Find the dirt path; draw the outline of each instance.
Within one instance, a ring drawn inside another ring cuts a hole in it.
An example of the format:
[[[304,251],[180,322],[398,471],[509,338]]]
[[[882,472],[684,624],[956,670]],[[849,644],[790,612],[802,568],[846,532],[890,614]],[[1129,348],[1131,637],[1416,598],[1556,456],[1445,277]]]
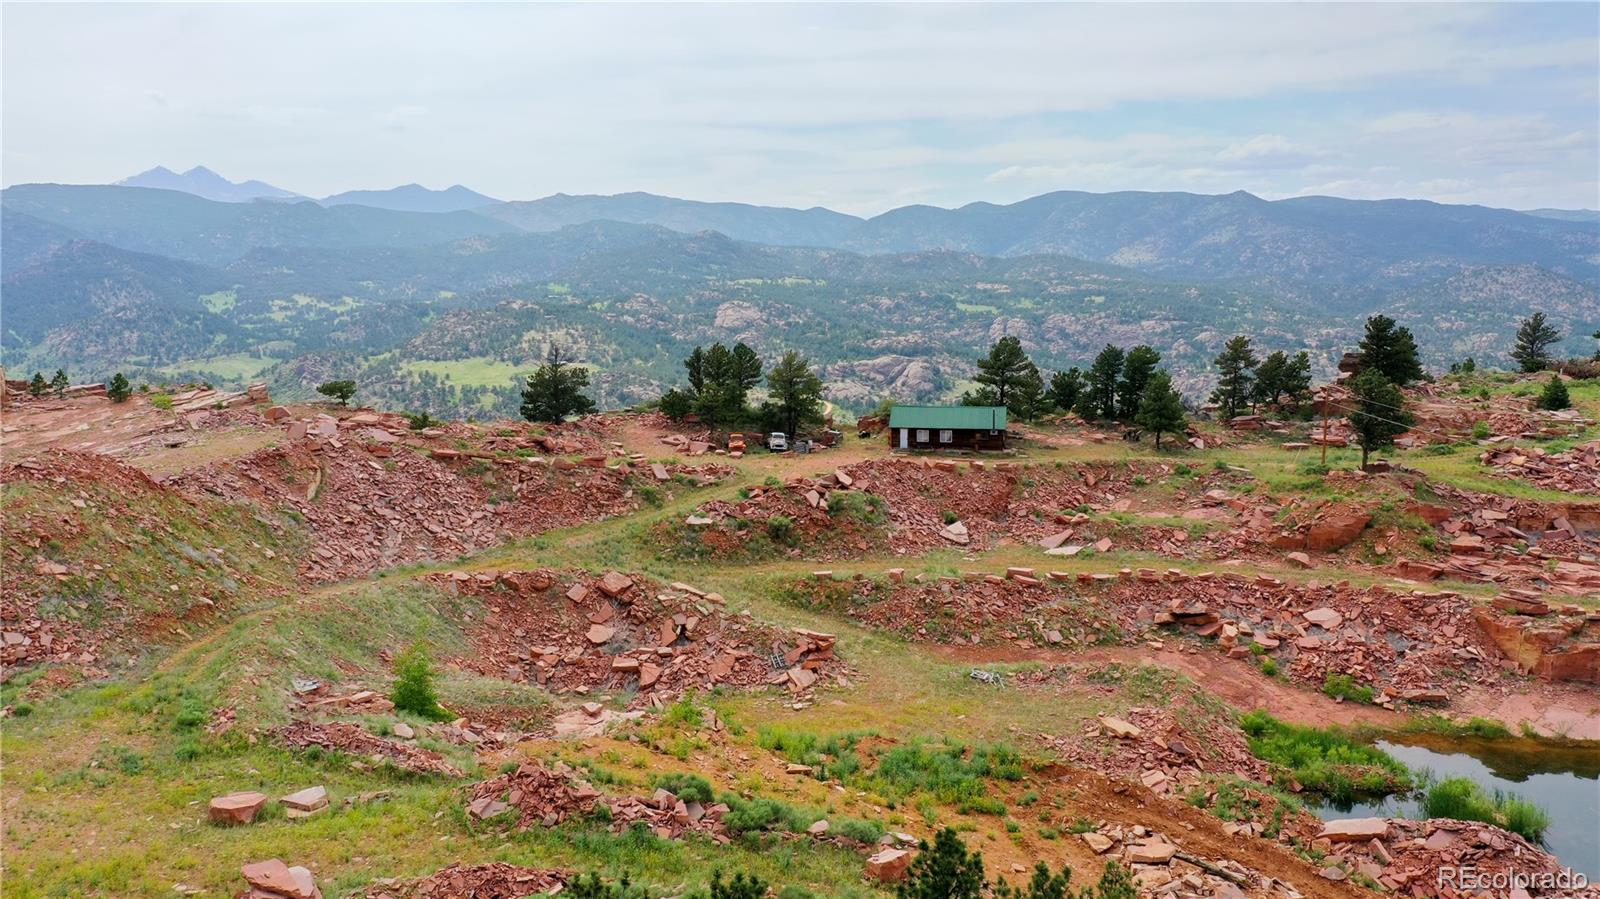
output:
[[[938,646],[933,651],[944,657],[977,664],[1034,661],[1047,663],[1156,665],[1182,674],[1242,711],[1261,708],[1283,720],[1305,725],[1360,724],[1392,728],[1403,721],[1400,714],[1375,707],[1336,702],[1328,697],[1267,676],[1246,663],[1209,653],[1190,653],[1172,649],[1155,650],[1148,647],[1099,647],[1078,651],[1008,646]]]

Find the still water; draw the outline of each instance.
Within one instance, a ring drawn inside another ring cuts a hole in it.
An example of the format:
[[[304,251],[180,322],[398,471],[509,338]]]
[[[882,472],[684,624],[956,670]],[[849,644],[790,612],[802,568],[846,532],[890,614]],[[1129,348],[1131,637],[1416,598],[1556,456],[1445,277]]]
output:
[[[1552,747],[1524,740],[1488,741],[1423,737],[1407,739],[1406,744],[1379,741],[1376,745],[1416,771],[1429,770],[1436,781],[1455,776],[1471,778],[1491,794],[1495,789],[1517,794],[1536,803],[1550,814],[1552,822],[1544,837],[1545,845],[1564,864],[1594,880],[1600,879],[1600,750]],[[1311,806],[1312,811],[1324,819],[1377,816],[1417,819],[1422,816],[1418,799],[1390,797],[1378,803],[1357,803],[1345,809]]]

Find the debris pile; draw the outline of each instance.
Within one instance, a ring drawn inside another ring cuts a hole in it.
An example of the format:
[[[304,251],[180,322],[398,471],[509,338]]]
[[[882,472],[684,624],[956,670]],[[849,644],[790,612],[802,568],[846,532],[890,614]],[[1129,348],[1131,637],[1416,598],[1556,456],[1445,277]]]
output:
[[[636,688],[636,706],[658,706],[692,688],[723,684],[739,687],[780,685],[797,695],[808,694],[822,678],[844,674],[844,664],[834,656],[835,636],[798,629],[786,632],[722,610],[723,598],[682,583],[663,588],[641,577],[613,571],[599,577],[541,569],[535,570],[435,573],[424,578],[444,590],[483,597],[487,614],[473,631],[474,653],[457,663],[487,676],[536,682],[554,691],[579,693]]]
[[[320,722],[299,721],[275,730],[274,734],[281,743],[290,749],[305,749],[315,746],[327,751],[338,751],[369,759],[372,764],[392,764],[399,768],[416,773],[460,777],[463,772],[444,761],[442,755],[418,746],[377,737],[355,724],[344,722]]]
[[[1392,700],[1443,704],[1450,700],[1440,672],[1454,672],[1450,687],[1463,680],[1484,684],[1497,683],[1503,675],[1500,651],[1475,624],[1473,601],[1455,592],[1403,592],[1379,585],[1363,589],[1341,584],[1289,584],[1264,575],[1251,579],[1233,572],[1189,574],[1143,569],[1123,577],[1106,594],[1127,630],[1142,631],[1152,627],[1173,627],[1201,637],[1211,638],[1231,656],[1246,658],[1258,653],[1275,658],[1285,676],[1321,688],[1330,674],[1348,676],[1356,683],[1373,687],[1378,704],[1392,704]]]
[[[1098,828],[1081,833],[1079,837],[1092,852],[1107,859],[1117,859],[1131,870],[1135,886],[1140,896],[1159,896],[1186,899],[1190,897],[1243,897],[1243,889],[1253,892],[1275,886],[1279,888],[1266,895],[1293,897],[1300,895],[1286,884],[1267,878],[1231,859],[1210,859],[1188,852],[1165,834],[1140,825],[1103,823]]]
[[[599,805],[605,805],[612,831],[623,832],[640,823],[662,838],[675,839],[691,832],[703,834],[722,844],[730,841],[721,820],[730,808],[720,803],[705,805],[696,801],[686,801],[664,789],[657,789],[651,797],[630,796],[607,798],[562,761],[549,768],[535,762],[525,762],[512,772],[475,784],[469,791],[467,815],[482,821],[515,812],[517,827],[552,827],[571,819],[593,813]]]
[[[1105,716],[1087,725],[1082,735],[1050,738],[1045,741],[1061,757],[1073,763],[1112,776],[1136,780],[1158,794],[1177,795],[1204,775],[1231,775],[1262,782],[1270,781],[1270,767],[1250,751],[1246,738],[1237,724],[1194,709],[1180,717],[1172,708],[1135,707],[1118,717]],[[1018,673],[1019,684],[1049,676],[1049,671]]]
[[[1492,825],[1442,818],[1421,821],[1381,818],[1328,820],[1310,845],[1326,854],[1322,876],[1332,880],[1346,880],[1358,874],[1374,880],[1385,891],[1414,896],[1462,896],[1478,894],[1462,877],[1469,871],[1484,883],[1508,880],[1512,874],[1529,883],[1549,882],[1550,889],[1533,889],[1533,895],[1550,896],[1593,895],[1579,885],[1570,883],[1571,872],[1563,867],[1554,856],[1517,835]]]
[[[557,870],[533,868],[502,862],[472,865],[453,863],[428,876],[404,882],[382,881],[368,888],[360,895],[365,899],[521,899],[529,896],[558,893],[567,883],[567,873]]]
[[[1505,477],[1520,479],[1544,488],[1580,494],[1600,495],[1600,442],[1592,442],[1557,453],[1549,453],[1538,447],[1493,447],[1482,454],[1480,461]]]

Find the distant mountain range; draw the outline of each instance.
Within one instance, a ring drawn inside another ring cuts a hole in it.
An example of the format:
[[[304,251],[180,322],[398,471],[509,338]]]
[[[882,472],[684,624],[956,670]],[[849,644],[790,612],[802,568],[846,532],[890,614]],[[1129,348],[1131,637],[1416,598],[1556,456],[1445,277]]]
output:
[[[116,182],[114,186],[133,187],[178,191],[219,202],[248,202],[260,199],[279,200],[303,199],[301,195],[255,180],[233,182],[202,166],[196,166],[180,174],[161,166],[148,170]]]
[[[595,368],[595,391],[606,405],[647,399],[681,378],[681,357],[698,341],[745,340],[767,357],[797,347],[825,367],[834,402],[862,409],[884,396],[935,400],[960,392],[975,355],[1000,335],[1016,334],[1046,369],[1084,363],[1105,343],[1155,345],[1190,396],[1205,391],[1210,360],[1230,333],[1252,333],[1266,350],[1308,348],[1323,372],[1357,339],[1363,317],[1384,310],[1414,328],[1428,363],[1438,368],[1468,355],[1489,363],[1504,357],[1517,319],[1539,308],[1566,334],[1565,352],[1593,352],[1587,336],[1600,326],[1600,220],[1417,201],[1359,201],[1320,197],[1267,201],[1242,192],[1225,195],[1058,192],[1007,205],[976,203],[953,210],[914,205],[865,219],[834,212],[682,200],[639,193],[502,203],[461,187],[347,193],[317,201],[292,195],[219,202],[165,188],[28,184],[0,191],[1,361],[21,367],[229,381],[262,376],[292,397],[333,376],[354,376],[371,402],[450,415],[515,414],[514,380],[557,342]]]
[[[112,186],[133,187],[177,191],[217,202],[246,203],[261,200],[284,201],[312,200],[324,206],[357,205],[397,211],[422,212],[453,212],[499,204],[503,202],[458,185],[442,190],[433,190],[414,183],[385,190],[354,190],[332,195],[318,200],[256,180],[233,182],[203,166],[196,166],[180,174],[159,166],[117,182]]]

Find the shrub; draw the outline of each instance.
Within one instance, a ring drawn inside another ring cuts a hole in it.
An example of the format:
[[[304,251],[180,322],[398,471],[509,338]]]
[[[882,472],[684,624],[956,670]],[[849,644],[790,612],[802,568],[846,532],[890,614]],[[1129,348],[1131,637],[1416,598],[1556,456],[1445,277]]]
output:
[[[1323,687],[1323,692],[1330,697],[1338,699],[1345,699],[1366,704],[1373,703],[1374,694],[1371,687],[1355,683],[1350,675],[1329,673],[1326,677]]]
[[[316,388],[317,392],[338,401],[340,405],[347,405],[349,400],[353,397],[357,390],[356,381],[346,379],[325,382]]]
[[[120,403],[126,401],[131,394],[132,390],[130,383],[123,373],[117,372],[107,384],[107,396],[113,403]]]
[[[662,775],[655,779],[654,786],[672,793],[684,802],[698,802],[709,805],[713,800],[713,790],[708,780],[700,775],[674,772]]]
[[[944,523],[948,525],[957,523],[960,519],[960,516],[952,510],[945,510],[942,514]]]
[[[411,430],[420,431],[434,426],[441,423],[433,417],[426,411],[415,413],[403,413],[408,421]]]
[[[1559,374],[1553,374],[1550,380],[1542,390],[1537,403],[1540,408],[1548,410],[1560,410],[1570,408],[1571,402],[1567,389]]]
[[[1278,672],[1278,666],[1276,661],[1273,657],[1263,656],[1261,659],[1260,669],[1262,673],[1270,677],[1275,676]]]
[[[875,844],[884,835],[884,829],[879,823],[853,818],[842,818],[830,823],[831,832],[845,838],[869,845]]]
[[[787,516],[779,515],[774,515],[768,518],[766,525],[769,537],[774,541],[780,543],[789,543],[793,536],[793,520]]]
[[[758,877],[740,872],[736,872],[731,880],[723,883],[720,871],[715,871],[710,886],[710,899],[763,899],[767,892],[767,884]]]
[[[592,871],[585,875],[581,875],[565,886],[562,895],[571,899],[645,899],[652,895],[645,887],[631,883],[628,875],[624,874],[620,881],[608,884],[601,880],[598,873]]]
[[[159,409],[166,410],[171,410],[173,407],[173,401],[171,395],[164,393],[158,393],[150,395],[149,400],[152,406]]]
[[[878,524],[884,520],[884,500],[876,494],[868,494],[856,491],[835,491],[828,496],[828,511],[830,516],[848,520],[853,520],[866,524]]]
[[[1423,810],[1428,817],[1478,821],[1503,827],[1532,841],[1539,842],[1551,823],[1548,813],[1534,803],[1521,797],[1497,791],[1492,795],[1486,794],[1480,786],[1468,778],[1458,777],[1444,780],[1430,787],[1423,799]]]
[[[1472,431],[1472,436],[1474,440],[1485,440],[1492,436],[1492,431],[1489,425],[1486,421],[1480,420],[1474,423]]]
[[[396,661],[396,680],[390,698],[397,710],[405,711],[434,720],[446,720],[451,715],[439,705],[434,685],[434,671],[426,645],[419,641],[403,652]]]

